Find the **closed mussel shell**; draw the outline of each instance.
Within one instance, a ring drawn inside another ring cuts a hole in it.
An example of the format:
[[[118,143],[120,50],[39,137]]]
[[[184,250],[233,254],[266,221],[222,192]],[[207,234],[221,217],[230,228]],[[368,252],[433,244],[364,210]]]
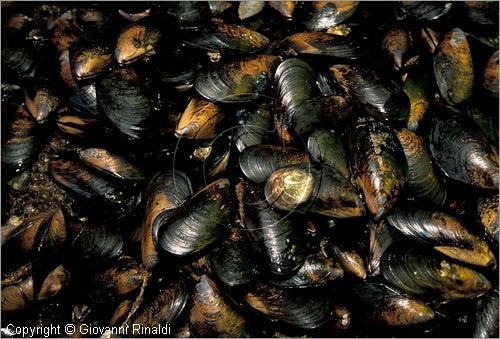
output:
[[[326,285],[332,281],[342,278],[344,273],[342,269],[331,260],[320,254],[312,254],[307,256],[301,268],[291,277],[283,280],[279,279],[271,279],[270,282],[274,285],[287,288],[312,288]]]
[[[213,280],[203,274],[194,288],[193,295],[193,300],[190,313],[190,326],[192,333],[198,337],[246,337],[250,336],[245,319],[229,302],[224,299],[223,295]]]
[[[242,20],[252,17],[258,14],[264,9],[265,5],[265,1],[257,0],[251,0],[247,1],[241,1],[239,2],[238,13],[239,18]]]
[[[164,3],[166,4],[153,3],[153,5],[157,11],[164,15],[164,20],[173,21],[174,27],[179,27],[184,30],[188,30],[200,28],[208,22],[211,16],[210,13],[210,7],[207,1],[190,1],[174,2]]]
[[[96,31],[87,34],[73,41],[70,47],[70,55],[71,71],[74,77],[78,80],[86,80],[97,76],[110,68],[114,60],[112,50],[103,38],[105,32]]]
[[[237,111],[236,115],[238,122],[238,126],[233,135],[237,149],[241,152],[246,148],[255,145],[265,143],[265,138],[270,136],[272,132],[272,124],[273,122],[271,112],[262,106],[255,109],[242,109]]]
[[[443,212],[415,207],[405,206],[398,206],[387,218],[389,223],[404,234],[418,240],[433,246],[436,250],[450,257],[464,262],[470,264],[482,266],[496,266],[495,256],[486,243],[478,237],[470,233],[464,225],[457,219],[450,215]]]
[[[2,44],[2,56],[1,60],[2,68],[2,74],[6,78],[17,83],[20,80],[32,76],[36,65],[36,55],[34,46],[17,32],[17,30],[3,30],[2,37],[6,43]]]
[[[295,9],[297,5],[297,1],[281,1],[273,0],[268,2],[270,6],[270,7],[278,11],[285,19],[290,20],[291,20]]]
[[[228,179],[222,178],[213,182],[200,191],[182,205],[169,217],[158,228],[157,234],[153,235],[157,248],[176,256],[186,256],[200,251],[222,237],[228,231],[229,219],[231,211],[230,183]]]
[[[342,249],[338,246],[324,239],[321,244],[322,251],[326,257],[338,263],[345,273],[347,273],[361,279],[366,279],[367,275],[366,266],[363,259],[359,253],[355,250],[346,250]]]
[[[282,104],[287,110],[291,107],[302,103],[312,97],[316,86],[314,72],[310,66],[303,60],[296,58],[291,58],[285,60],[280,63],[276,70],[275,77],[275,83]]]
[[[479,218],[482,225],[484,226],[485,230],[489,237],[496,239],[497,243],[499,238],[499,198],[498,194],[494,193],[487,196],[479,198],[477,202],[477,214]]]
[[[248,231],[243,228],[238,220],[231,229],[230,236],[221,243],[209,256],[210,261],[214,272],[219,279],[225,284],[229,286],[236,286],[249,283],[259,276],[261,269],[259,261],[256,259],[257,255],[254,249],[250,243],[247,236]]]
[[[474,330],[472,336],[476,338],[493,338],[498,337],[499,333],[499,295],[497,290],[493,290],[480,299],[477,304],[476,311],[476,321]]]
[[[25,88],[25,98],[26,106],[28,110],[37,122],[43,122],[59,107],[59,99],[53,84],[49,81],[44,79],[37,79],[29,83]]]
[[[471,96],[474,79],[474,72],[471,52],[469,46],[465,33],[459,28],[455,28],[444,36],[433,56],[433,63],[436,82],[442,96],[447,103],[451,105],[458,104],[466,100]]]
[[[452,6],[452,2],[440,2],[428,1],[424,2],[418,1],[400,1],[396,6],[395,11],[395,15],[398,20],[405,20],[424,21],[433,20],[437,19],[446,14],[450,10]]]
[[[404,151],[408,165],[408,189],[418,198],[423,198],[437,205],[442,205],[446,198],[446,187],[444,182],[435,172],[432,165],[432,160],[426,144],[423,138],[407,129],[402,129],[395,132]]]
[[[314,31],[321,31],[337,25],[348,19],[349,17],[353,15],[357,8],[359,3],[358,1],[316,1],[307,4],[311,7],[310,8],[306,7],[304,8],[306,12],[300,22],[309,30]]]
[[[89,138],[97,132],[99,128],[99,124],[97,118],[92,116],[80,115],[65,115],[57,118],[56,124],[60,131],[64,133],[65,135],[85,139]]]
[[[359,118],[352,134],[351,145],[351,150],[353,153],[353,164],[359,176],[357,180],[363,191],[364,197],[368,210],[375,220],[379,220],[385,214],[394,206],[404,187],[408,172],[406,159],[402,148],[394,132],[386,125],[371,118]]]
[[[301,234],[299,225],[290,218],[270,207],[265,200],[264,189],[244,181],[240,180],[236,186],[236,195],[238,200],[240,217],[248,233],[248,237],[258,252],[262,254],[271,273],[279,275],[286,275],[298,270],[304,262],[305,256],[305,245]]]
[[[410,111],[408,119],[407,128],[414,132],[419,128],[421,121],[424,117],[429,107],[431,97],[429,73],[422,64],[417,64],[416,66],[411,68],[407,76],[403,86],[403,91],[406,93],[410,100]]]
[[[266,200],[273,206],[288,211],[307,212],[311,212],[332,217],[343,218],[355,217],[364,215],[364,206],[362,201],[355,189],[347,179],[334,169],[328,166],[324,166],[320,169],[306,165],[298,166],[299,165],[282,168],[276,171],[269,177],[266,183],[265,190]]]
[[[305,163],[309,163],[309,156],[305,151],[290,147],[284,147],[272,145],[253,145],[255,146],[248,147],[242,152],[239,158],[239,164],[242,171],[247,178],[256,183],[263,183],[275,170],[289,165]]]
[[[468,298],[473,298],[481,295],[488,291],[491,287],[491,283],[481,274],[469,268],[455,263],[446,257],[428,249],[415,245],[410,245],[403,243],[392,244],[387,250],[382,257],[381,266],[382,273],[387,281],[410,294],[445,300]]]
[[[94,269],[86,276],[85,289],[85,295],[94,303],[100,304],[114,300],[135,290],[142,285],[145,278],[145,270],[130,257],[123,256],[115,260],[107,262],[104,266]]]
[[[7,106],[8,109],[13,109],[13,112],[2,112],[2,116],[12,113],[12,122],[3,126],[7,126],[8,130],[3,134],[6,139],[2,141],[1,158],[2,168],[2,172],[7,177],[11,177],[24,171],[35,161],[41,145],[41,141],[40,128],[31,117],[25,107],[20,105],[16,109],[12,106]]]
[[[279,57],[268,55],[259,55],[244,59],[223,63],[218,63],[210,69],[202,71],[198,74],[195,83],[195,88],[201,95],[210,100],[226,103],[246,102],[254,100],[264,93],[267,88],[270,84],[272,76],[279,62]]]
[[[189,179],[184,173],[179,170],[170,170],[172,171],[159,172],[151,179],[146,190],[146,209],[143,222],[141,236],[141,254],[142,264],[149,270],[158,264],[159,260],[157,252],[154,244],[153,235],[158,230],[154,228],[161,225],[164,216],[167,217],[178,207],[188,199],[192,194],[192,187]],[[171,211],[171,213],[161,214],[165,211]]]
[[[384,218],[378,222],[370,221],[368,225],[369,229],[369,256],[366,261],[367,261],[367,266],[370,276],[376,276],[380,274],[380,261],[384,252],[394,241],[394,239],[391,233],[390,227]]]
[[[183,40],[183,43],[189,46],[206,50],[212,52],[220,53],[222,55],[241,55],[254,53],[267,47],[269,40],[263,35],[257,32],[242,26],[225,23],[213,22],[194,35]]]
[[[397,326],[402,326],[422,323],[434,319],[434,311],[422,302],[385,285],[377,283],[359,283],[353,286],[353,291],[357,298],[363,306],[363,311],[370,321],[380,325]]]
[[[484,69],[483,74],[483,78],[482,83],[484,88],[489,92],[491,96],[498,98],[499,94],[499,51],[495,51],[491,56],[488,61]]]
[[[438,114],[434,117],[429,136],[429,145],[432,156],[445,175],[453,179],[478,187],[490,189],[498,189],[499,185],[499,179],[498,158],[497,156],[485,137],[471,118],[448,106],[446,109],[441,109]]]
[[[137,60],[156,53],[156,46],[161,36],[160,30],[153,24],[147,20],[132,23],[123,29],[117,39],[116,48],[114,54],[115,54],[115,58],[120,65],[124,65],[129,64]]]
[[[404,63],[404,57],[409,48],[410,42],[410,38],[408,32],[404,28],[400,27],[392,27],[388,29],[382,41],[382,47],[393,61],[397,69],[400,69]]]
[[[352,59],[354,60],[366,57],[359,44],[351,37],[347,37],[323,32],[304,32],[300,33],[297,33],[290,36],[280,43],[280,48],[290,48],[295,52],[299,54],[308,54],[328,56],[345,59]]]
[[[179,279],[178,281],[174,281],[167,284],[165,286],[159,287],[152,285],[150,285],[156,289],[151,290],[151,295],[137,311],[134,315],[131,321],[132,327],[135,324],[147,327],[154,327],[165,323],[169,324],[174,322],[179,316],[185,308],[188,303],[189,297],[189,292],[187,284],[183,281]]]
[[[87,220],[83,222],[77,221],[70,223],[70,247],[69,252],[72,253],[72,259],[78,260],[80,259],[87,262],[94,263],[102,261],[103,262],[115,258],[121,253],[124,246],[124,240],[121,234],[107,225],[98,222],[94,220]]]
[[[343,121],[347,118],[352,109],[352,105],[342,96],[332,95],[334,96],[317,97],[307,100],[299,104],[289,106],[281,116],[279,123],[283,125],[281,128],[292,132],[294,136],[306,136],[313,132],[319,128],[327,126],[334,126]]]
[[[73,160],[59,159],[57,160],[52,160],[49,164],[51,174],[55,181],[76,196],[84,199],[91,204],[105,203],[108,207],[113,206],[124,214],[132,209],[136,202],[136,198],[132,192],[125,190],[126,186],[117,184],[101,177],[90,171],[82,164]]]
[[[140,78],[134,69],[130,68],[116,68],[109,73],[96,86],[98,107],[119,131],[132,138],[137,139],[143,137],[150,126],[147,123],[150,116],[151,106],[150,101],[140,83]]]
[[[250,288],[244,299],[251,307],[274,320],[278,320],[293,326],[304,329],[314,329],[324,324],[329,320],[330,312],[330,301],[326,298],[310,293],[306,290],[294,290],[278,288],[268,284],[258,283]]]
[[[410,101],[407,95],[398,84],[388,77],[381,73],[369,68],[360,66],[341,64],[337,64],[330,68],[334,76],[346,93],[350,96],[357,102],[362,105],[365,110],[376,117],[393,122],[402,122],[406,123],[410,110]]]
[[[222,108],[216,104],[195,95],[190,101],[187,107],[181,116],[176,128],[175,134],[178,138],[193,139],[211,139],[218,135],[221,131],[222,123],[227,118],[224,113]]]
[[[108,150],[100,148],[88,148],[79,152],[80,158],[87,164],[111,176],[122,180],[133,181],[141,181],[145,179],[144,175],[138,168],[123,157],[119,155],[110,153]]]
[[[337,132],[334,130],[319,129],[314,131],[308,139],[307,148],[312,161],[320,164],[329,166],[336,169],[340,173],[348,180],[351,176],[346,154],[341,140]]]

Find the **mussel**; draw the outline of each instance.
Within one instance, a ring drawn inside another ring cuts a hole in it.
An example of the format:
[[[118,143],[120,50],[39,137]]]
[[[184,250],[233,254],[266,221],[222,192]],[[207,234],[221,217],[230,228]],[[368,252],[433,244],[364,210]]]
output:
[[[359,5],[359,1],[317,1],[306,4],[310,6],[305,8],[307,14],[305,14],[301,21],[308,30],[317,31],[322,31],[339,24],[346,20],[353,15]]]
[[[214,181],[184,203],[171,215],[158,226],[157,234],[153,234],[156,245],[161,250],[176,256],[184,256],[201,251],[206,247],[221,238],[228,230],[229,221],[228,218],[231,212],[230,182],[225,178]],[[161,213],[172,213],[167,210]]]
[[[139,169],[122,156],[115,154],[111,154],[107,149],[93,148],[88,148],[79,152],[80,158],[87,164],[104,173],[122,180],[135,181],[142,181],[145,177]]]
[[[291,48],[295,53],[302,54],[308,54],[330,56],[345,59],[352,59],[354,60],[366,57],[358,43],[351,37],[348,37],[322,32],[303,32],[301,33],[297,33],[290,36],[280,43],[280,48]]]
[[[478,237],[470,233],[464,225],[457,219],[450,215],[440,211],[407,206],[402,205],[395,208],[392,213],[386,217],[391,226],[397,229],[404,234],[418,240],[433,246],[436,250],[450,257],[469,264],[496,267],[496,260],[494,255],[486,243]]]
[[[359,118],[354,131],[351,136],[351,150],[353,153],[353,163],[356,171],[358,183],[363,191],[368,210],[375,220],[381,219],[395,204],[397,199],[401,194],[406,181],[408,170],[404,152],[395,134],[388,126],[371,118]]]
[[[491,194],[491,195],[484,197],[479,198],[477,202],[477,214],[479,218],[481,223],[484,227],[486,233],[490,237],[494,239],[498,242],[499,236],[499,198],[497,194]]]
[[[430,251],[425,248],[414,245],[409,246],[403,243],[398,243],[392,245],[387,249],[382,258],[381,265],[381,271],[386,280],[410,294],[437,298],[444,300],[467,298],[473,298],[481,295],[487,292],[492,287],[490,281],[483,275],[467,267],[456,264],[442,255]]]
[[[268,55],[259,55],[244,59],[223,63],[218,63],[211,69],[201,71],[198,75],[195,82],[195,89],[204,97],[212,101],[225,103],[248,102],[256,99],[265,92],[270,84],[271,78],[279,62],[279,57]]]
[[[498,189],[499,185],[499,177],[498,158],[485,136],[480,132],[477,126],[472,119],[459,111],[451,107],[447,107],[440,110],[433,119],[429,137],[429,145],[431,153],[437,164],[446,176],[473,186],[490,189]]]
[[[148,21],[133,22],[129,26],[125,27],[118,37],[117,40],[115,52],[115,58],[120,65],[124,65],[129,64],[141,58],[154,54],[156,46],[161,36],[160,30]]]
[[[175,135],[180,138],[193,139],[211,139],[221,132],[221,126],[226,117],[221,107],[216,104],[199,97],[193,97],[190,101],[188,105],[177,124]]]

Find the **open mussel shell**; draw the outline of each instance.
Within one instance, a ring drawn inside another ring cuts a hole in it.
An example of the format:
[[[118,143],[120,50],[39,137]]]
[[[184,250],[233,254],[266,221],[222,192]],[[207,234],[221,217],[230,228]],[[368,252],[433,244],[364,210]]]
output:
[[[177,124],[175,134],[178,138],[193,139],[211,139],[217,136],[221,131],[222,122],[227,118],[220,106],[195,95],[190,101],[187,107],[181,116]]]
[[[477,202],[477,214],[479,218],[481,223],[485,227],[486,234],[493,239],[496,239],[497,243],[499,238],[499,198],[498,194],[494,193],[487,196],[479,198]]]
[[[120,65],[124,65],[129,64],[137,60],[156,53],[156,46],[161,36],[160,30],[147,20],[132,23],[123,29],[117,39],[115,53],[115,58]]]
[[[312,133],[319,128],[327,126],[333,126],[345,120],[352,110],[352,106],[343,96],[331,95],[333,96],[316,97],[305,101],[299,104],[289,106],[283,113],[278,124],[284,125],[280,128],[290,131],[295,136],[304,136]]]
[[[315,1],[306,4],[309,6],[304,6],[305,13],[303,18],[299,21],[309,30],[314,31],[322,31],[339,24],[346,20],[353,15],[357,8],[359,3],[358,1]]]
[[[150,101],[140,83],[140,78],[134,69],[130,68],[116,68],[106,75],[96,86],[98,107],[119,131],[132,138],[139,139],[145,135],[149,127],[147,123],[150,117],[151,105]]]
[[[359,66],[343,64],[337,64],[330,68],[334,76],[345,92],[361,105],[369,113],[380,119],[387,120],[391,122],[402,122],[406,123],[410,110],[410,101],[407,95],[398,84],[388,77],[381,73],[373,69]]]
[[[467,267],[457,264],[434,251],[430,251],[426,248],[415,245],[410,245],[403,243],[398,243],[390,246],[383,255],[381,263],[381,270],[384,278],[392,284],[410,294],[445,300],[467,298],[474,298],[483,294],[491,288],[491,284],[488,279],[481,274]]]
[[[71,43],[69,56],[71,67],[71,71],[76,80],[84,80],[96,77],[109,69],[114,62],[113,51],[102,38],[104,34],[103,32],[97,31],[85,35],[75,40]]]
[[[478,302],[476,310],[476,322],[472,336],[476,338],[495,338],[499,336],[499,295],[497,290],[492,291],[481,298]]]
[[[472,119],[454,108],[448,107],[440,110],[438,114],[434,117],[429,136],[429,146],[433,158],[445,175],[455,180],[478,187],[489,189],[498,189],[499,185],[499,177],[498,158],[485,136],[481,133],[479,129]]]
[[[189,299],[189,290],[187,284],[182,280],[181,279],[169,283],[164,286],[158,287],[154,285],[150,285],[151,288],[145,293],[150,292],[150,295],[144,297],[147,299],[136,312],[130,322],[133,327],[135,323],[141,326],[152,327],[165,323],[169,324],[174,322],[180,315],[187,306]]]
[[[361,59],[366,57],[359,44],[351,37],[347,37],[323,32],[304,32],[294,34],[288,37],[280,43],[280,48],[291,48],[295,53],[302,54],[308,54],[328,56],[344,59]]]
[[[229,219],[231,211],[230,182],[224,178],[213,182],[200,191],[182,205],[169,217],[158,228],[157,234],[153,235],[157,248],[161,250],[176,256],[186,256],[198,252],[219,239],[228,231]]]
[[[287,288],[310,288],[322,286],[329,284],[332,281],[342,278],[345,272],[333,261],[320,254],[312,254],[307,256],[301,268],[292,276],[286,279],[278,279],[274,278],[270,280],[270,283],[277,286]]]
[[[270,272],[277,275],[286,275],[298,270],[304,262],[305,256],[305,244],[301,234],[299,225],[290,218],[270,207],[265,200],[264,190],[261,188],[240,179],[236,186],[236,195],[238,200],[240,217],[245,228],[248,232],[248,236],[251,242],[259,253],[263,254]]]
[[[249,292],[244,296],[244,300],[254,309],[264,314],[273,320],[278,320],[291,325],[304,329],[314,329],[328,322],[330,315],[331,307],[330,302],[326,297],[309,293],[307,289],[295,290],[278,288],[268,284],[262,283],[258,283],[250,288]]]
[[[254,249],[250,243],[247,236],[247,231],[237,221],[231,230],[230,236],[221,243],[209,256],[210,262],[215,275],[225,284],[229,286],[235,286],[247,284],[259,276],[261,269],[260,264],[257,259],[257,255]]]
[[[273,130],[273,121],[271,112],[263,107],[259,107],[255,109],[242,109],[237,111],[236,114],[238,126],[233,133],[234,142],[238,151],[242,152],[246,148],[255,145],[265,143],[266,138],[272,134]]]
[[[311,135],[308,139],[307,147],[311,160],[322,165],[326,165],[336,169],[340,173],[348,180],[351,176],[346,154],[341,140],[338,134],[335,130],[317,129]]]
[[[33,81],[25,87],[25,98],[26,106],[28,110],[37,122],[43,122],[47,120],[50,115],[54,113],[59,106],[59,99],[53,84],[47,80],[43,79],[33,80]]]
[[[272,145],[254,145],[256,146],[247,147],[241,154],[239,158],[239,164],[242,172],[247,178],[256,183],[263,183],[272,173],[278,169],[289,165],[305,163],[309,163],[309,156],[305,151],[290,147],[284,147]]]
[[[222,55],[242,55],[254,53],[264,49],[268,46],[269,40],[263,35],[257,32],[242,26],[220,22],[212,22],[207,27],[202,28],[200,32],[196,32],[194,35],[183,40],[185,45],[221,54]]]
[[[358,175],[357,179],[360,187],[363,191],[364,197],[368,210],[375,220],[380,220],[395,204],[398,198],[401,194],[406,181],[408,169],[406,160],[403,149],[392,129],[386,125],[371,118],[359,118],[352,134],[351,139],[351,152],[353,152],[353,164]]]
[[[492,55],[489,59],[484,69],[483,74],[482,86],[489,92],[492,97],[499,98],[499,52],[497,49]]]
[[[118,257],[122,252],[124,245],[124,241],[123,237],[119,232],[104,224],[93,220],[87,220],[83,222],[79,221],[72,222],[70,226],[71,235],[69,241],[69,252],[72,253],[72,259],[80,260],[91,263],[102,262]]]
[[[60,159],[52,160],[49,164],[50,172],[54,180],[74,195],[84,199],[92,204],[104,203],[109,207],[113,206],[124,213],[129,212],[135,205],[137,197],[131,192],[125,190],[126,186],[114,183],[97,175],[89,170],[82,164],[71,160]]]
[[[425,21],[434,20],[439,18],[449,12],[452,6],[452,2],[440,2],[428,1],[424,2],[418,1],[401,1],[396,5],[395,12],[395,17],[399,20],[404,20]]]
[[[402,326],[422,323],[434,319],[434,311],[428,306],[422,302],[385,285],[377,283],[358,283],[353,286],[353,291],[360,303],[363,307],[363,311],[370,321],[380,325],[395,326]]]
[[[390,224],[404,234],[434,247],[438,251],[450,257],[469,264],[481,266],[487,266],[496,267],[496,261],[495,256],[486,243],[478,237],[470,233],[464,225],[457,219],[450,215],[443,212],[403,205],[396,207],[391,214],[386,217]]]
[[[2,116],[12,113],[12,122],[5,125],[8,129],[4,135],[6,139],[2,141],[1,157],[2,171],[8,178],[16,175],[27,169],[30,165],[36,161],[38,152],[42,144],[40,128],[37,124],[31,117],[25,107],[20,105],[14,112],[2,112]],[[13,107],[7,106],[13,109]]]
[[[100,171],[118,179],[130,181],[141,181],[145,179],[144,174],[138,168],[123,157],[119,155],[110,153],[108,150],[100,148],[87,148],[79,152],[80,159],[81,159],[87,164],[95,168]]]
[[[246,337],[250,336],[245,319],[229,302],[225,300],[221,292],[213,280],[203,274],[194,288],[193,295],[193,300],[190,312],[190,327],[193,334],[198,337]]]
[[[266,199],[270,205],[286,211],[306,212],[310,212],[337,218],[347,218],[360,216],[364,215],[365,209],[362,200],[356,190],[348,180],[334,169],[328,166],[324,166],[320,169],[308,165],[284,167],[276,171],[268,178],[265,188],[265,193]]]
[[[188,199],[192,194],[192,189],[190,181],[186,174],[179,170],[170,170],[172,171],[159,172],[151,179],[146,190],[146,208],[142,227],[141,238],[141,254],[142,264],[149,270],[158,264],[159,260],[156,248],[154,244],[153,233],[158,232],[153,226],[160,226],[162,218],[157,218],[165,211],[173,211]],[[165,217],[170,216],[165,213]]]
[[[378,222],[370,221],[368,225],[369,229],[369,256],[366,261],[367,261],[367,268],[370,276],[376,276],[380,274],[380,261],[384,252],[394,241],[394,239],[391,233],[389,226],[384,218]]]
[[[474,71],[471,52],[465,33],[459,28],[454,28],[444,36],[434,54],[433,59],[434,72],[439,91],[446,102],[451,105],[462,103],[472,95],[472,89],[474,82]]]
[[[212,101],[227,103],[248,102],[256,99],[265,92],[271,82],[271,79],[275,69],[278,65],[280,58],[272,55],[259,55],[244,59],[223,63],[218,63],[210,69],[202,71],[198,74],[195,84],[195,89],[204,97]]]
[[[395,132],[404,151],[408,165],[408,188],[416,197],[426,199],[436,205],[441,205],[445,202],[446,196],[446,187],[444,182],[435,172],[432,165],[432,160],[424,139],[420,136],[407,129],[404,128]]]
[[[296,58],[291,58],[285,60],[280,63],[276,70],[274,81],[281,100],[282,105],[287,109],[291,107],[302,103],[312,97],[316,86],[314,72],[310,66],[303,60]]]

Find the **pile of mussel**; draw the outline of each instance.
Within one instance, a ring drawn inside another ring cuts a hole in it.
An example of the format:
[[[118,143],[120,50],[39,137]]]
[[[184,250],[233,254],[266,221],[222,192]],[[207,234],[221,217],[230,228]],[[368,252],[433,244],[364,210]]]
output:
[[[2,118],[1,336],[15,337],[14,326],[61,326],[60,337],[104,337],[165,336],[165,332],[131,332],[134,325],[150,328],[167,325],[169,337],[499,337],[498,258],[499,224],[498,2],[216,1],[130,2],[2,2]],[[73,324],[75,332],[62,332],[65,324]]]

